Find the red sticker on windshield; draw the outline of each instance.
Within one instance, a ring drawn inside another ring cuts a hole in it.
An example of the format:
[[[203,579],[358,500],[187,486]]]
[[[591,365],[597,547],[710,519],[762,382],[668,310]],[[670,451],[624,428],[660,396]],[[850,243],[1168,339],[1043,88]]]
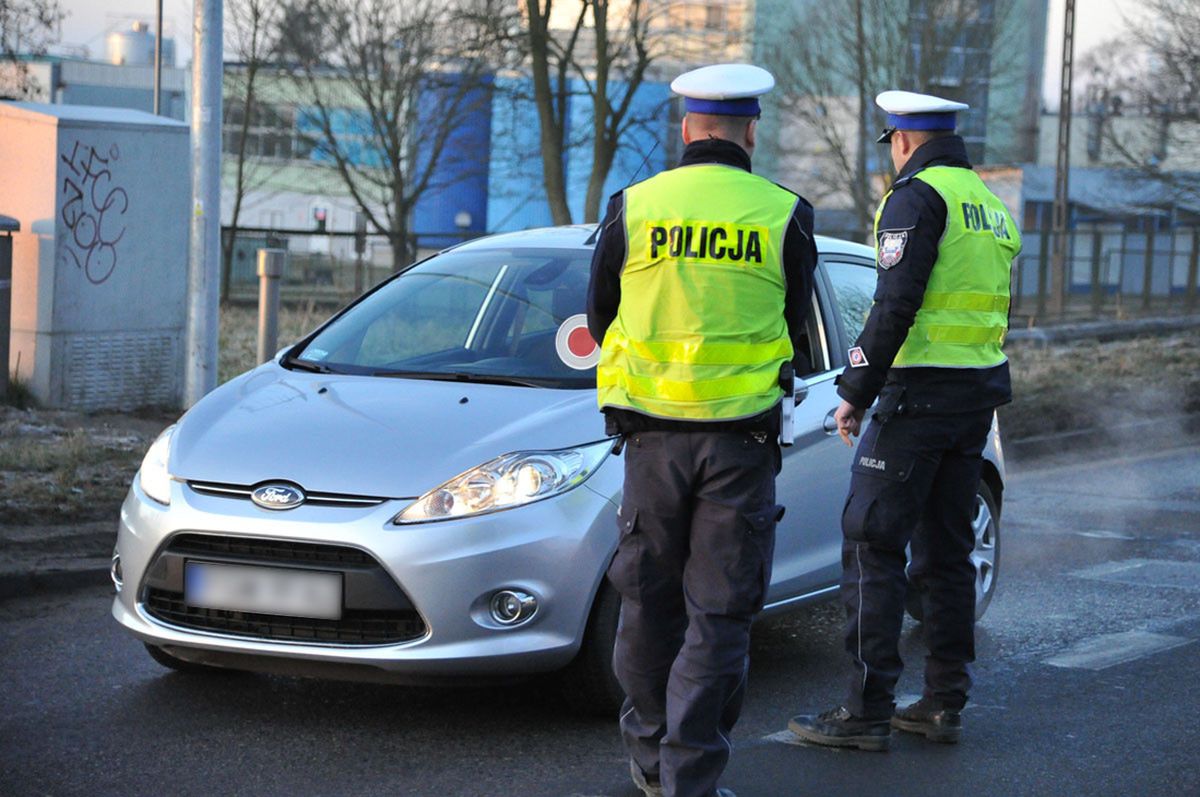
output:
[[[557,331],[555,343],[557,354],[563,363],[574,370],[585,370],[595,367],[600,358],[600,349],[588,331],[586,314],[576,314],[565,320]]]

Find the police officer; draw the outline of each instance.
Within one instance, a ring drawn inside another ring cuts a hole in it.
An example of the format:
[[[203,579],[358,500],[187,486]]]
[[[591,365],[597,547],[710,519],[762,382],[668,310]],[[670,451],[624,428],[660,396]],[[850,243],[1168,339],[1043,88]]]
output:
[[[843,515],[843,574],[840,591],[848,616],[845,641],[854,667],[846,704],[821,714],[793,717],[789,728],[805,740],[826,745],[886,751],[892,727],[943,742],[957,742],[971,680],[967,665],[974,660],[975,572],[969,556],[974,546],[972,514],[994,408],[1011,400],[1009,368],[1001,348],[1007,329],[1011,262],[1020,249],[1020,233],[1005,207],[971,169],[963,140],[954,133],[956,112],[969,106],[927,95],[888,90],[875,100],[888,115],[888,127],[878,141],[889,144],[898,175],[876,213],[877,286],[870,314],[838,380],[841,403],[835,415],[841,437],[850,445],[869,406],[876,404],[853,461],[851,484]],[[921,595],[928,649],[923,697],[912,705],[895,711],[894,688],[903,666],[897,649],[909,580]],[[913,559],[906,579],[906,547],[910,542]]]
[[[811,299],[815,254],[812,207],[798,195],[751,173],[760,97],[774,85],[772,75],[756,66],[737,64],[705,67],[679,76],[670,87],[686,99],[682,135],[686,146],[680,165],[612,196],[594,254],[588,300],[589,330],[602,345],[597,374],[598,397],[610,431],[625,440],[625,483],[619,515],[620,541],[607,575],[623,599],[612,664],[627,697],[619,720],[635,782],[645,794],[702,797],[732,793],[716,787],[731,750],[730,733],[739,713],[746,679],[750,622],[762,606],[770,574],[775,525],[783,510],[775,501],[775,478],[780,468],[780,374],[791,362]]]

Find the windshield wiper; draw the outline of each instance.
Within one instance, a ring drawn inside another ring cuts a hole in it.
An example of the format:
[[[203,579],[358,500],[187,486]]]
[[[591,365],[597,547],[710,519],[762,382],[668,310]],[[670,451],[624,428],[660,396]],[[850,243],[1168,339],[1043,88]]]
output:
[[[330,374],[336,372],[324,364],[312,361],[304,360],[294,357],[287,357],[282,360],[282,364],[286,367],[309,372]]]
[[[372,376],[458,382],[493,384],[528,387],[546,387],[545,382],[501,375],[482,374],[463,372],[420,371],[410,370],[381,370],[372,372]]]

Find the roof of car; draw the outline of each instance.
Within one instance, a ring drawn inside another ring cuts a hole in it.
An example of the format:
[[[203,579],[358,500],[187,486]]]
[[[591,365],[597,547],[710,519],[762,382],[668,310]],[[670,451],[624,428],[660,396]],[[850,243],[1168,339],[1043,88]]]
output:
[[[465,251],[520,246],[524,247],[581,248],[594,244],[592,239],[597,227],[594,223],[548,227],[494,234],[471,240],[453,248]],[[846,240],[817,235],[816,240],[819,252],[826,254],[844,254],[874,258],[872,247]]]

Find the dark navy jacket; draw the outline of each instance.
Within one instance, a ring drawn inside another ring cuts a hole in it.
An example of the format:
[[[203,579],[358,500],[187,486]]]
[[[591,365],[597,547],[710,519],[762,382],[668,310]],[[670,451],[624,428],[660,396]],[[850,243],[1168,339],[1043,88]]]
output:
[[[588,327],[594,339],[600,343],[616,315],[620,300],[620,279],[626,256],[626,236],[624,212],[624,190],[610,198],[593,255],[587,301]],[[796,373],[805,373],[810,369],[799,346],[812,296],[817,255],[813,234],[813,208],[806,200],[800,197],[785,233],[782,255],[786,288],[784,314],[796,354]],[[608,409],[607,413],[623,432],[647,430],[691,430],[720,431],[727,428],[772,430],[777,422],[774,410],[756,418],[733,422],[705,422],[681,421],[653,418],[628,410]],[[719,139],[708,139],[693,142],[686,147],[679,166],[711,163],[737,167],[751,172],[751,159],[744,149],[732,142]]]
[[[903,387],[903,403],[912,411],[938,413],[968,412],[995,407],[1011,401],[1011,386],[1008,362],[984,369],[919,367],[891,368],[892,362],[903,343],[921,305],[946,224],[947,206],[935,189],[913,177],[930,165],[971,168],[961,136],[947,136],[926,142],[916,150],[897,176],[878,223],[878,233],[908,231],[901,259],[888,269],[877,268],[877,285],[870,314],[855,345],[861,348],[867,364],[859,367],[848,366],[837,379],[839,396],[858,408],[868,408],[886,386]]]

